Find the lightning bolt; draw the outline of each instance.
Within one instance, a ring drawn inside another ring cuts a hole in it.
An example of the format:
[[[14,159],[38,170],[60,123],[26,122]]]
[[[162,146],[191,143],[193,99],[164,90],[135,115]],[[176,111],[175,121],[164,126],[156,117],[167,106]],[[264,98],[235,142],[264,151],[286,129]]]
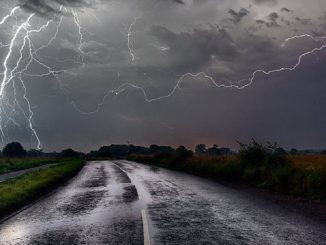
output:
[[[8,123],[12,121],[15,125],[19,125],[11,116],[17,113],[16,106],[28,122],[28,127],[32,134],[35,138],[37,143],[36,148],[41,150],[41,142],[33,124],[33,117],[34,115],[31,104],[27,96],[27,90],[22,76],[37,76],[42,77],[51,75],[56,77],[58,73],[66,71],[64,70],[56,71],[44,63],[39,60],[38,52],[45,48],[49,47],[55,39],[58,33],[62,20],[62,16],[57,27],[55,35],[50,40],[47,44],[35,49],[30,36],[41,32],[48,28],[50,24],[54,22],[56,16],[52,19],[48,20],[44,25],[37,29],[30,29],[30,21],[36,14],[30,14],[26,20],[21,24],[18,27],[15,31],[13,36],[9,44],[4,46],[8,47],[8,52],[3,63],[4,72],[2,74],[3,77],[0,84],[0,130],[3,143],[5,140],[5,136],[6,136],[4,128],[7,127]],[[48,71],[42,74],[28,74],[26,73],[33,61]],[[22,105],[19,102],[17,98],[17,89],[16,85],[17,81],[18,80],[22,89],[22,98],[28,111],[24,110]],[[14,58],[15,45],[18,45],[19,55],[13,68],[10,68],[9,64]],[[11,103],[7,95],[6,90],[9,84],[12,84],[13,94],[13,103]],[[20,8],[16,7],[11,10],[11,12],[2,19],[0,23],[3,24]],[[26,48],[28,49],[28,57],[24,59],[23,57],[23,53]],[[23,35],[21,44],[19,45],[20,35]],[[27,61],[27,63],[21,68],[22,64]],[[6,108],[8,108],[10,112],[8,113]],[[5,117],[7,122],[4,123]]]
[[[72,9],[73,18],[74,16],[74,21],[77,27],[78,27],[79,39],[79,44],[78,49],[80,53],[79,58],[81,61],[81,63],[84,67],[85,65],[84,61],[85,57],[85,52],[83,51],[83,47],[84,37],[82,31],[82,27],[81,27],[79,19],[77,13],[73,10]]]
[[[258,69],[252,72],[251,77],[237,81],[216,81],[212,76],[208,75],[204,72],[193,73],[189,72],[184,74],[180,76],[175,85],[170,91],[170,92],[164,95],[152,98],[149,97],[145,89],[142,87],[133,83],[128,82],[121,85],[115,89],[109,90],[105,95],[97,106],[95,110],[91,111],[85,111],[81,109],[74,103],[72,103],[73,107],[80,113],[85,115],[89,115],[97,113],[101,108],[104,104],[109,95],[113,95],[117,96],[122,93],[128,89],[135,89],[140,91],[143,96],[145,101],[149,103],[155,102],[160,100],[167,99],[174,95],[179,88],[181,84],[184,80],[188,78],[197,79],[201,78],[206,80],[210,82],[213,86],[219,88],[236,89],[241,90],[246,88],[252,85],[256,78],[258,74],[269,75],[276,73],[288,71],[292,72],[298,68],[302,62],[303,58],[310,55],[321,51],[326,48],[326,37],[315,37],[308,34],[304,34],[299,36],[295,36],[285,39],[281,46],[284,47],[286,43],[296,39],[309,38],[316,42],[323,42],[323,45],[301,54],[294,65],[287,67],[281,67],[277,69],[267,70]],[[130,41],[128,35],[128,43]]]
[[[316,42],[325,42],[324,39],[326,39],[326,36],[315,37],[309,34],[301,34],[303,35],[298,35],[291,37],[285,39],[281,45],[281,47],[285,47],[286,44],[290,41],[297,39],[308,38]]]
[[[58,16],[56,15],[39,28],[31,28],[31,20],[35,17],[35,13],[28,16],[24,22],[20,24],[14,32],[9,44],[0,43],[0,48],[8,47],[8,51],[5,57],[2,65],[4,70],[1,74],[2,78],[0,82],[0,132],[3,144],[9,137],[6,132],[6,128],[10,122],[18,126],[18,124],[13,117],[19,111],[27,121],[29,129],[36,140],[36,148],[41,150],[41,142],[33,123],[33,118],[34,114],[31,103],[28,98],[27,90],[24,79],[26,77],[43,77],[52,76],[57,80],[62,90],[62,82],[59,75],[65,73],[69,73],[69,69],[54,69],[41,60],[52,58],[40,54],[41,51],[49,47],[56,40],[65,15],[61,15],[58,22],[56,22]],[[59,14],[63,9],[67,12],[71,13],[73,17],[73,21],[78,29],[78,48],[79,56],[75,59],[55,60],[59,62],[65,62],[69,61],[84,66],[84,61],[86,54],[83,50],[84,39],[83,30],[77,13],[73,10],[69,10],[60,5]],[[37,48],[33,44],[31,37],[44,31],[55,22],[57,23],[54,34],[48,42]],[[0,26],[6,23],[21,7],[14,7],[9,14],[3,17],[0,21]],[[36,64],[45,70],[45,72],[35,74],[28,71],[32,63]],[[24,107],[18,99],[18,85],[22,92],[21,100],[24,102]],[[11,89],[13,98],[10,100],[7,90]],[[17,49],[19,56],[15,59],[15,53]],[[27,50],[27,57],[24,57],[25,50]],[[13,68],[10,64],[14,64]]]
[[[43,60],[54,59],[40,54],[41,51],[50,47],[57,38],[64,17],[62,14],[57,22],[57,16],[47,21],[39,29],[31,29],[31,21],[36,14],[30,14],[23,22],[15,27],[12,38],[8,44],[0,43],[0,48],[7,48],[8,51],[2,64],[3,70],[0,74],[2,78],[0,81],[0,132],[3,143],[7,137],[6,128],[10,121],[15,125],[19,125],[14,119],[14,115],[20,112],[27,121],[29,129],[36,140],[38,149],[41,149],[41,142],[33,123],[33,118],[34,114],[31,103],[28,98],[28,93],[24,78],[27,77],[45,77],[50,76],[56,78],[62,88],[62,82],[59,76],[63,73],[69,73],[69,69],[55,69],[48,65]],[[139,90],[146,102],[151,103],[168,98],[174,95],[184,81],[189,78],[196,79],[203,79],[208,81],[215,87],[242,90],[252,85],[259,74],[267,76],[275,73],[296,70],[300,65],[305,57],[321,51],[326,48],[326,36],[315,37],[309,34],[304,34],[286,38],[280,46],[284,47],[290,42],[294,40],[306,38],[310,39],[315,42],[321,43],[321,46],[312,49],[299,55],[296,62],[291,66],[268,70],[258,69],[252,72],[250,77],[236,81],[218,81],[213,77],[203,72],[194,73],[190,72],[180,75],[175,84],[167,94],[152,98],[147,93],[145,88],[130,82],[126,82],[114,89],[109,90],[102,98],[93,111],[82,111],[74,101],[69,102],[79,113],[88,115],[99,112],[108,97],[112,95],[117,96],[128,90]],[[87,54],[84,50],[85,37],[83,33],[86,31],[82,26],[78,14],[73,10],[69,10],[60,6],[60,13],[63,10],[72,14],[73,21],[78,30],[78,45],[77,50],[79,54],[77,59],[55,60],[61,62],[72,61],[82,66],[85,66],[85,59]],[[37,48],[33,44],[31,37],[44,31],[56,22],[55,32],[48,42]],[[137,18],[134,18],[127,31],[127,46],[130,54],[129,63],[135,61],[135,54],[133,36],[133,30],[137,22]],[[45,72],[37,74],[28,73],[32,62],[45,69]],[[6,23],[11,17],[15,17],[15,13],[20,9],[16,7],[0,20],[0,26]],[[11,100],[6,90],[12,91],[13,97]],[[161,46],[160,50],[165,51],[170,48]],[[17,49],[19,54],[16,60],[14,54]],[[28,54],[24,59],[24,52],[27,48]],[[20,101],[18,98],[19,90],[22,94]],[[120,78],[120,74],[117,75],[116,81]],[[24,105],[20,104],[23,100]]]
[[[134,18],[133,22],[130,25],[127,32],[127,46],[129,50],[130,56],[129,62],[133,62],[135,59],[134,48],[133,33],[133,29],[137,21],[137,18]]]
[[[3,25],[9,18],[13,16],[17,9],[18,11],[19,7],[17,6],[18,7],[14,7],[8,15],[4,16],[2,20],[0,21],[0,25]]]

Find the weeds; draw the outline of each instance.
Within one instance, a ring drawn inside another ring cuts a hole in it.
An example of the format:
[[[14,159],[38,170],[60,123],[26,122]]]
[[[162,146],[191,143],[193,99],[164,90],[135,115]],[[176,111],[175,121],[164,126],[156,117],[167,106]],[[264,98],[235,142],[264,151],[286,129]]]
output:
[[[3,174],[8,172],[37,167],[43,165],[53,163],[60,161],[56,158],[44,157],[35,157],[33,158],[1,158],[0,161],[0,174]]]
[[[220,156],[216,157],[206,156],[194,156],[188,155],[181,157],[174,154],[156,155],[130,155],[128,159],[186,172],[204,177],[206,177],[225,182],[236,182],[295,196],[311,198],[315,200],[326,201],[326,156],[320,155],[291,155],[287,156],[282,149],[275,144],[262,144],[253,140],[249,145],[240,143],[240,148],[239,153],[231,156]]]
[[[18,209],[27,204],[32,202],[50,191],[56,187],[69,179],[77,173],[84,165],[84,161],[80,160],[71,160],[51,167],[47,169],[39,170],[23,175],[15,179],[1,183],[0,184],[0,217],[2,217],[13,211]]]

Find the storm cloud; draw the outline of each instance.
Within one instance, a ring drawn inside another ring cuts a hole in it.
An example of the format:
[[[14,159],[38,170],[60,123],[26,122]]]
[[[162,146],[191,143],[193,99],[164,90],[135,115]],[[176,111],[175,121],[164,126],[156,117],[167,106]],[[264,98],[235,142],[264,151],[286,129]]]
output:
[[[58,14],[61,13],[60,8],[60,6],[70,7],[72,8],[89,7],[99,2],[98,0],[20,0],[19,5],[20,6],[24,9],[29,12],[35,13],[41,16],[50,16],[54,14]]]
[[[306,33],[314,35],[323,35],[326,31],[324,19],[326,4],[323,0],[314,0],[306,9],[307,2],[303,0],[294,1],[258,0],[168,0],[128,0],[124,1],[58,0],[17,1],[24,10],[16,13],[24,20],[28,11],[38,14],[31,21],[29,28],[38,27],[54,14],[60,14],[60,6],[66,7],[61,16],[39,33],[30,34],[34,51],[45,45],[38,53],[38,59],[55,70],[66,70],[54,75],[36,76],[47,71],[35,61],[23,75],[34,114],[33,122],[42,142],[44,150],[58,150],[67,147],[83,150],[95,149],[104,144],[129,142],[144,145],[155,144],[185,145],[191,147],[198,143],[216,144],[237,148],[236,140],[247,141],[251,139],[275,141],[286,147],[311,148],[325,148],[326,116],[322,113],[325,103],[325,69],[324,50],[302,58],[302,64],[293,72],[286,71],[265,75],[258,73],[251,85],[244,89],[218,87],[225,85],[247,83],[255,70],[269,70],[293,66],[297,63],[299,55],[320,46],[323,42],[305,38],[292,40],[281,46],[285,38]],[[10,139],[20,141],[31,147],[35,146],[23,114],[17,112],[17,125],[9,122],[7,129]],[[1,28],[0,42],[7,43],[12,36],[13,19]],[[187,76],[178,84],[180,77],[187,73],[197,74],[201,72],[206,74],[216,82],[201,76],[195,77]],[[7,49],[3,46],[0,50],[0,59],[4,60]],[[71,14],[74,9],[78,18],[78,24]],[[1,16],[7,13],[5,7],[1,12]],[[13,1],[6,1],[9,7]],[[163,99],[153,101],[154,97]],[[15,58],[19,57],[16,49]]]

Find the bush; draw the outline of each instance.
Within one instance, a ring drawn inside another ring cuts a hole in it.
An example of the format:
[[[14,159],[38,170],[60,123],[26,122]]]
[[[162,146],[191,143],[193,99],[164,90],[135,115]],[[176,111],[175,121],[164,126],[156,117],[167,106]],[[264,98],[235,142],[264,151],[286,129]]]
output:
[[[285,155],[282,148],[277,147],[276,142],[275,144],[267,143],[266,145],[259,143],[252,139],[252,143],[248,145],[246,144],[240,143],[240,149],[239,154],[240,162],[246,166],[259,167],[272,168],[283,167],[287,163]]]
[[[170,161],[172,165],[183,162],[183,160],[185,160],[193,156],[193,152],[191,150],[187,150],[184,146],[179,146],[175,151],[175,152],[172,156]]]
[[[27,153],[26,151],[19,142],[13,142],[6,145],[3,150],[3,156],[8,157],[23,157],[27,155]]]

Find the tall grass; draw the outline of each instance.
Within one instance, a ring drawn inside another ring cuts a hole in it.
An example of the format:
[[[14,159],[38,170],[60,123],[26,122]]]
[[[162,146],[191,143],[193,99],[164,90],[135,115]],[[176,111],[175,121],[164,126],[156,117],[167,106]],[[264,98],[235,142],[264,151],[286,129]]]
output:
[[[307,197],[315,200],[326,201],[326,156],[318,155],[302,155],[288,156],[278,153],[276,145],[264,145],[254,141],[254,142],[248,145],[242,145],[238,154],[231,156],[212,157],[208,156],[194,156],[181,159],[177,162],[172,161],[173,155],[161,157],[153,155],[131,155],[128,159],[186,172],[200,176],[206,177],[225,182],[235,182],[249,185],[299,197]]]
[[[58,158],[48,157],[28,157],[24,158],[0,158],[0,174],[8,173],[9,172],[14,171],[36,167],[47,164],[54,163],[58,162],[58,161],[62,161],[62,159],[60,160]]]
[[[80,160],[71,160],[51,167],[47,169],[39,170],[23,175],[15,179],[0,183],[0,217],[2,217],[13,211],[14,211],[25,205],[34,201],[46,193],[52,190],[59,185],[74,176],[84,165],[84,161]]]

